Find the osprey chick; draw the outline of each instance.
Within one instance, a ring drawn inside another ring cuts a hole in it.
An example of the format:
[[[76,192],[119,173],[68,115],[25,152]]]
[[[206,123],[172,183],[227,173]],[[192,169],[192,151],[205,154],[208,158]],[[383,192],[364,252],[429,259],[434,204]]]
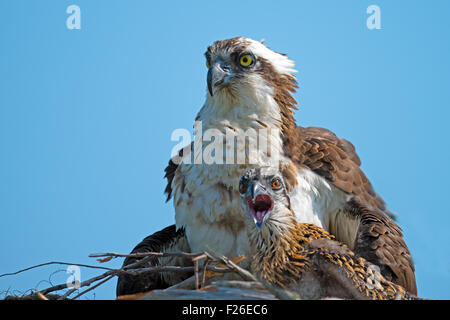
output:
[[[249,171],[241,178],[239,188],[242,198],[242,205],[245,212],[245,218],[251,249],[253,253],[252,258],[251,270],[271,284],[298,292],[302,299],[317,299],[331,297],[350,299],[417,299],[403,288],[385,279],[381,274],[378,267],[357,256],[345,245],[335,241],[335,237],[316,225],[297,222],[282,174],[273,168],[257,168]]]

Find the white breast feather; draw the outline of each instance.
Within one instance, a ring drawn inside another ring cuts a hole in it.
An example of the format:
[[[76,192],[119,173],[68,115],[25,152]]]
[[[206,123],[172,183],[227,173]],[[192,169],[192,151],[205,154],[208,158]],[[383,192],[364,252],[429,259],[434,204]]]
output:
[[[307,169],[299,169],[297,177],[297,181],[298,185],[291,191],[290,196],[292,208],[296,215],[297,221],[307,223],[313,223],[329,231],[329,218],[338,210],[343,207],[346,198],[345,193],[330,184],[326,179]]]

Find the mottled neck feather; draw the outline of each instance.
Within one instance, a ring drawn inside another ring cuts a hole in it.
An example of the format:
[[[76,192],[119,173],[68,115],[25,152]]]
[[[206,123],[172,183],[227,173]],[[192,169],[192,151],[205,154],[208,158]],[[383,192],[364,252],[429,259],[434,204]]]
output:
[[[310,266],[308,255],[308,244],[314,239],[324,238],[331,239],[334,237],[321,228],[315,225],[303,223],[299,223],[294,220],[291,223],[282,233],[267,230],[266,235],[262,232],[254,237],[250,237],[250,244],[254,254],[252,265],[252,270],[268,282],[284,288],[301,278],[304,273]]]
[[[292,94],[295,93],[298,86],[295,76],[291,74],[283,74],[281,75],[275,72],[268,71],[263,73],[265,80],[271,84],[274,89],[274,95],[273,97],[279,108],[281,123],[281,135],[283,142],[283,148],[286,157],[293,159],[297,157],[294,150],[296,145],[299,145],[302,139],[294,118],[294,111],[299,109],[295,106],[298,104]],[[269,67],[265,70],[271,70]],[[295,180],[293,184],[296,184],[296,178]]]
[[[282,123],[282,135],[285,137],[289,137],[293,131],[296,131],[296,125],[294,117],[294,110],[298,110],[296,106],[297,102],[291,93],[295,93],[298,86],[295,76],[291,74],[279,74],[269,67],[264,67],[268,62],[262,59],[261,63],[262,63],[264,72],[262,74],[265,79],[274,89],[274,99],[279,106]]]

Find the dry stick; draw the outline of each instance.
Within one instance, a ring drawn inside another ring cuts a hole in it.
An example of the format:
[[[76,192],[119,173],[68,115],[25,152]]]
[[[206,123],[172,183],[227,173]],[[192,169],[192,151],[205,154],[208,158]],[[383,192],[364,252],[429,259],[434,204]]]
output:
[[[214,260],[218,260],[207,253],[200,254],[178,253],[161,253],[154,252],[150,253],[123,255],[114,253],[98,254],[89,255],[92,257],[111,256],[144,257],[144,258],[134,263],[128,265],[120,269],[115,269],[97,266],[83,264],[63,262],[54,261],[36,265],[11,273],[2,274],[0,277],[11,275],[15,275],[29,270],[43,266],[55,264],[66,265],[73,265],[90,268],[106,270],[106,272],[100,275],[81,282],[79,288],[73,288],[67,291],[60,299],[65,299],[81,287],[89,286],[95,282],[107,278],[94,286],[94,287],[79,294],[75,297],[78,297],[105,282],[111,278],[120,274],[125,274],[137,275],[150,272],[197,272],[196,285],[198,289],[198,262],[196,267],[160,266],[141,268],[138,269],[138,267],[148,262],[155,256],[179,256],[188,257],[196,261],[206,257]],[[44,295],[51,292],[67,288],[67,284],[60,284],[40,291]],[[211,266],[205,266],[204,271],[209,270],[218,273],[225,273],[234,271],[231,269],[218,268]]]
[[[206,282],[206,268],[208,264],[211,260],[210,257],[207,256],[204,263],[202,267],[202,287],[204,287]]]
[[[199,282],[198,265],[199,267],[198,262],[198,260],[196,260],[194,261],[195,275],[195,280],[196,285],[195,287],[197,291],[199,288]]]
[[[63,295],[59,298],[57,299],[60,300],[64,300],[74,292],[80,289],[81,287],[90,286],[90,284],[103,279],[109,276],[114,277],[116,274],[116,272],[110,271],[111,272],[107,272],[95,277],[91,278],[80,283],[80,285],[76,287],[74,287],[69,290]]]
[[[126,273],[125,269],[130,268],[136,268],[140,266],[142,264],[148,261],[152,257],[148,257],[143,259],[119,269],[111,269],[107,268],[109,271],[102,274],[98,276],[94,277],[82,282],[79,287],[87,286],[94,282],[102,279],[110,275],[116,275],[120,273],[125,272]],[[50,287],[41,291],[44,294],[60,290],[67,288],[67,284],[65,283],[61,284]],[[77,291],[72,288],[69,293],[69,295],[75,291]],[[66,297],[68,296],[66,291]]]
[[[110,275],[116,275],[120,273],[124,272],[125,269],[130,268],[136,268],[150,260],[152,258],[150,255],[149,257],[145,257],[145,258],[133,263],[126,266],[120,269],[111,269],[107,268],[109,271],[102,274],[98,276],[92,278],[85,281],[80,284],[80,288],[84,286],[87,286],[94,282],[102,279],[109,276]],[[61,284],[50,287],[41,291],[42,294],[46,294],[52,292],[60,290],[67,288],[67,284],[65,283]],[[65,298],[77,290],[73,288],[64,294]]]
[[[89,279],[80,283],[80,288],[91,284],[96,281],[98,281],[107,277],[110,275],[114,275],[114,276],[120,273],[126,272],[125,269],[130,268],[136,268],[145,262],[150,259],[146,258],[126,266],[120,269],[110,269],[110,271],[104,273],[98,276]],[[65,282],[64,284],[60,284],[52,287],[50,287],[41,291],[44,295],[45,294],[55,291],[61,290],[67,288],[67,284]],[[71,294],[77,290],[79,290],[75,288],[72,288],[61,297],[67,298],[70,294]]]
[[[144,268],[127,270],[117,269],[116,272],[121,273],[133,275],[139,275],[143,273],[154,272],[195,272],[196,269],[195,266],[182,267],[176,266],[154,266],[156,267],[152,267]],[[219,268],[212,266],[207,266],[207,270],[219,273],[224,273],[233,272],[233,270],[226,268]]]
[[[198,274],[198,260],[207,256],[203,253],[196,253],[174,252],[148,252],[140,253],[122,254],[112,252],[104,253],[90,254],[89,257],[97,258],[102,257],[123,257],[136,258],[153,256],[162,257],[182,257],[191,258],[194,263],[195,268],[194,271],[196,279],[196,289],[200,288],[199,287]],[[152,269],[148,268],[144,270],[140,270],[138,273],[150,271],[161,271],[159,272],[168,271],[172,271],[172,266],[168,268],[162,268],[150,270]],[[178,268],[178,270],[173,270],[174,271],[191,271],[188,269],[184,270]],[[137,274],[135,273],[129,273],[132,274]]]
[[[80,293],[71,299],[74,300],[99,286],[113,278],[116,275],[112,275],[99,282],[95,285],[91,287]]]
[[[139,258],[151,256],[162,257],[182,257],[191,258],[193,259],[204,255],[204,253],[195,253],[175,252],[143,252],[139,253],[124,254],[114,253],[102,253],[90,254],[89,257],[94,258],[107,257],[111,257],[115,258],[119,257],[134,258]]]
[[[56,300],[64,300],[68,298],[72,293],[80,289],[76,287],[73,287],[73,288],[67,291],[61,296]],[[80,287],[81,289],[81,284]]]
[[[195,275],[192,276],[184,280],[165,289],[163,290],[166,291],[181,289],[194,289],[195,287]],[[209,254],[210,253],[205,252],[206,260],[202,268],[204,283],[203,281],[203,286],[206,279],[206,270],[211,270],[208,265],[209,262],[214,261],[218,261],[218,259]],[[233,270],[220,268],[221,269],[215,269],[221,273],[233,272]]]
[[[208,257],[204,254],[202,254],[193,258],[192,259],[193,263],[194,261],[195,273],[195,287],[197,291],[199,288],[199,260],[202,259],[206,258]]]
[[[37,297],[41,300],[50,300],[38,290],[36,288],[36,293]]]
[[[224,256],[223,255],[220,259],[225,265],[231,269],[235,270],[244,280],[251,281],[259,282],[259,281],[253,274],[246,270],[240,267],[233,262],[231,260]]]
[[[41,291],[41,293],[45,295],[45,294],[56,291],[66,289],[67,287],[67,283],[63,283],[63,284],[56,285],[48,288]]]
[[[100,275],[89,279],[80,283],[80,285],[72,288],[64,293],[65,294],[61,296],[57,299],[59,300],[63,300],[67,298],[73,293],[81,288],[81,287],[88,286],[94,282],[103,279],[108,276],[107,273],[105,273]],[[111,277],[115,276],[115,273],[111,272]]]
[[[60,297],[61,300],[65,299],[78,289],[82,287],[88,286],[95,282],[103,279],[107,277],[113,277],[123,273],[133,275],[138,275],[143,273],[154,272],[188,272],[186,271],[194,272],[196,267],[189,267],[167,266],[155,266],[157,267],[152,267],[136,269],[124,269],[126,268],[118,269],[114,269],[92,278],[85,281],[81,282],[79,288],[73,288],[67,291],[64,295]],[[50,292],[67,288],[67,284],[60,284],[60,285],[49,288],[42,290],[42,294],[46,294]],[[219,273],[233,272],[229,269],[216,268],[212,266],[208,266],[207,270]],[[125,267],[131,268],[134,268],[139,265],[141,261],[131,264]]]
[[[53,261],[49,262],[36,265],[10,273],[0,274],[0,277],[15,275],[29,270],[48,265],[58,264],[61,265],[73,265],[82,267],[98,269],[109,270],[109,271],[113,270],[115,270],[110,268],[97,266],[82,264],[64,262]]]
[[[223,255],[220,259],[226,266],[234,270],[246,280],[258,282],[262,284],[265,288],[277,298],[283,300],[297,300],[301,298],[296,293],[285,290],[279,289],[273,286],[264,280],[263,279],[259,279],[253,275],[253,274],[237,265],[229,259],[224,256]]]

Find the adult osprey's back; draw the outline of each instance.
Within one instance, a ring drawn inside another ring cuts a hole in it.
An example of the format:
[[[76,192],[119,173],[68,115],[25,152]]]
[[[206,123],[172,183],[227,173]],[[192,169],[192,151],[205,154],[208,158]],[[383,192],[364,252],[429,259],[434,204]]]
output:
[[[242,136],[249,128],[269,130],[268,142],[281,161],[283,174],[287,182],[294,212],[298,221],[316,224],[335,235],[337,239],[347,244],[351,249],[371,262],[380,266],[382,273],[390,280],[403,286],[413,294],[417,293],[413,266],[409,251],[402,237],[401,229],[390,219],[391,215],[360,168],[360,161],[351,143],[337,137],[328,130],[314,127],[303,128],[296,125],[293,115],[296,102],[291,94],[297,87],[296,78],[292,75],[294,63],[284,55],[274,52],[261,42],[241,37],[215,42],[205,53],[208,70],[208,91],[206,101],[195,120],[201,122],[203,132],[211,128],[225,135],[231,133]],[[272,165],[273,154],[269,154],[266,147],[257,151],[256,164],[228,164],[223,154],[225,164],[193,164],[171,160],[166,170],[168,199],[173,198],[176,215],[176,228],[184,228],[187,239],[192,252],[208,251],[233,257],[238,254],[249,254],[248,239],[245,231],[238,187],[240,177],[251,167]],[[193,155],[188,147],[179,153],[185,160]],[[237,144],[233,147],[236,155],[246,151]],[[372,210],[360,210],[362,204]]]

